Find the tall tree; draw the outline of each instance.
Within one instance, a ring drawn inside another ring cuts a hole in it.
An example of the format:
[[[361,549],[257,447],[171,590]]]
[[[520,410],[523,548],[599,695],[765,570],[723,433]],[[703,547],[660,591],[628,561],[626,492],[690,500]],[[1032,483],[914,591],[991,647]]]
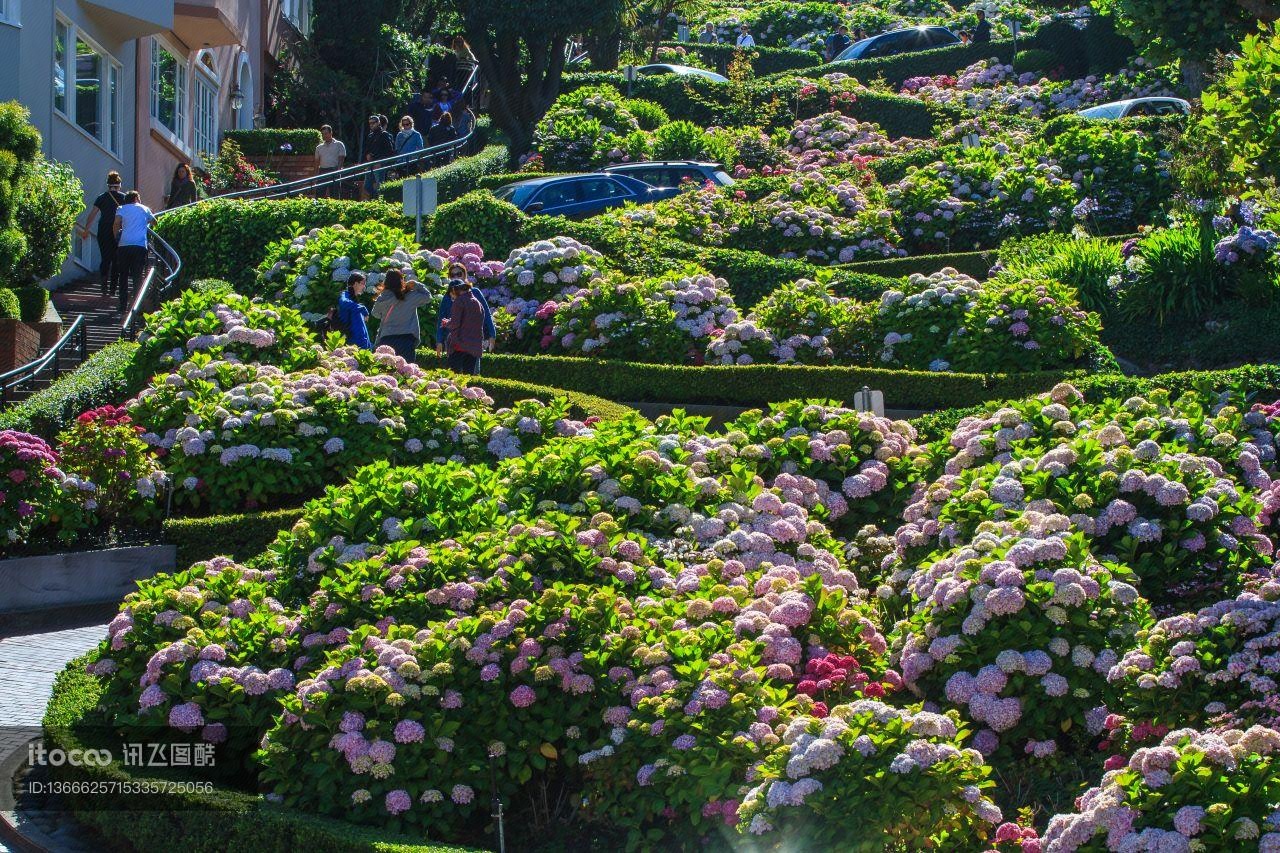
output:
[[[364,118],[371,113],[392,113],[401,109],[415,87],[421,84],[426,60],[426,45],[403,26],[405,17],[430,14],[409,9],[412,0],[360,0],[360,15],[352,15],[350,0],[313,0],[310,36],[295,47],[284,68],[272,81],[268,101],[268,118],[275,124],[312,127],[329,122],[353,156],[358,152],[365,125]]]
[[[1102,13],[1114,15],[1118,30],[1132,39],[1145,54],[1159,61],[1181,59],[1183,82],[1198,95],[1206,83],[1209,62],[1215,55],[1233,51],[1246,35],[1257,30],[1259,23],[1280,19],[1280,3],[1273,0],[1092,0],[1093,7]]]
[[[493,121],[507,136],[513,152],[526,152],[532,141],[534,128],[558,95],[566,59],[565,48],[572,35],[589,33],[615,24],[626,0],[443,0],[460,17],[463,29],[490,89],[489,111]]]

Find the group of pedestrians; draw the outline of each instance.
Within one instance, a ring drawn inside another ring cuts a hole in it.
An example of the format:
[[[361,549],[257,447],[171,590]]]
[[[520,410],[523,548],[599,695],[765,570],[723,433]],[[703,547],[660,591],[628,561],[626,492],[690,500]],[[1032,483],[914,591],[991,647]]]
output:
[[[99,272],[101,293],[105,296],[118,295],[121,313],[129,309],[131,293],[136,293],[145,274],[148,246],[148,228],[157,221],[153,211],[143,203],[138,190],[122,191],[122,178],[118,172],[110,171],[107,177],[107,189],[94,200],[85,223],[78,231],[85,240],[95,231],[100,258]],[[172,207],[185,201],[175,201],[172,189],[165,201]],[[178,170],[186,169],[186,180],[190,181],[190,168],[182,164]]]
[[[363,146],[363,162],[373,162],[393,157],[406,157],[428,148],[436,148],[466,137],[473,131],[476,121],[469,94],[456,94],[448,78],[442,78],[434,89],[418,92],[405,108],[394,133],[389,127],[388,116],[379,114],[370,115],[367,120],[367,129]],[[366,199],[374,197],[390,169],[369,170],[362,188],[362,197]],[[398,174],[409,174],[417,170],[418,163],[407,163],[395,169]],[[440,155],[440,162],[450,162],[454,157],[455,151],[447,150]]]
[[[368,349],[387,346],[407,361],[413,362],[422,339],[418,310],[431,304],[432,294],[413,277],[412,269],[398,270],[389,270],[380,284],[371,310],[359,301],[367,285],[366,277],[357,271],[352,273],[339,297],[334,317],[338,330],[344,334],[349,344]],[[464,265],[455,263],[448,268],[447,292],[442,296],[435,322],[435,348],[437,356],[445,358],[449,368],[457,373],[478,374],[482,353],[493,348],[496,332],[490,308],[482,292],[474,286]],[[376,339],[371,339],[368,329],[370,315],[379,321]]]

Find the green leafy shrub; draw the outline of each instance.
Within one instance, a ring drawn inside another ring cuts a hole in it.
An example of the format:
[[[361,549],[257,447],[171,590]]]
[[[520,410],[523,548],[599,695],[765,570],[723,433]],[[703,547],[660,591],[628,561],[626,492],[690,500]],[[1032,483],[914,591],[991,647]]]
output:
[[[5,288],[0,288],[0,319],[22,319],[21,308],[17,294],[13,289]]]
[[[83,203],[83,187],[70,165],[38,157],[17,187],[18,197],[15,221],[26,239],[26,252],[7,279],[17,284],[31,284],[51,278],[59,273],[71,250],[76,221]]]
[[[375,288],[389,270],[411,267],[421,284],[438,288],[446,260],[432,252],[416,248],[413,235],[400,229],[373,220],[349,226],[336,225],[314,229],[271,244],[259,266],[255,293],[296,309],[307,322],[319,321],[336,303],[337,295],[354,271],[364,272],[369,288]],[[374,298],[372,290],[361,298],[370,307]]]
[[[107,405],[81,413],[72,424],[58,434],[58,450],[64,470],[97,486],[92,492],[92,505],[85,508],[97,522],[108,524],[127,523],[141,526],[159,517],[161,490],[168,481],[147,444],[139,436],[142,428],[133,423],[126,410],[116,405]]]
[[[223,139],[235,143],[244,155],[255,156],[288,154],[312,156],[317,145],[323,141],[319,131],[311,128],[264,128],[258,129],[226,130],[223,134]]]
[[[704,131],[698,126],[688,121],[667,122],[659,127],[654,135],[653,148],[653,157],[657,160],[687,160],[699,158],[703,151],[703,141]]]
[[[740,830],[770,837],[774,833],[806,848],[869,851],[887,849],[926,849],[945,845],[953,838],[986,835],[999,820],[1000,810],[981,792],[990,786],[980,752],[960,747],[967,733],[953,716],[924,712],[916,708],[898,709],[873,701],[833,707],[826,718],[801,717],[789,724],[780,744],[763,761],[755,784],[742,801]],[[836,755],[832,765],[803,760],[808,753]],[[822,808],[820,820],[808,813],[811,808]],[[904,780],[901,785],[884,785],[889,778]],[[912,755],[933,757],[927,764],[916,760]],[[846,804],[832,810],[827,802]]]
[[[0,282],[21,285],[31,282],[11,278],[11,273],[26,254],[26,240],[17,217],[21,196],[20,188],[39,155],[41,140],[40,133],[29,123],[29,111],[18,101],[0,102],[0,272]]]
[[[86,410],[109,403],[116,403],[130,396],[139,386],[129,384],[130,370],[138,345],[131,341],[115,341],[93,354],[75,370],[58,378],[20,403],[0,409],[0,428],[54,435]]]
[[[1014,71],[1020,74],[1030,72],[1044,74],[1054,69],[1058,58],[1053,52],[1042,48],[1019,50],[1013,59]]]
[[[1231,158],[1232,176],[1239,184],[1250,178],[1280,178],[1280,121],[1273,106],[1280,95],[1280,30],[1272,24],[1258,33],[1246,36],[1229,67],[1202,96],[1203,116],[1193,131],[1226,148]]]
[[[437,203],[443,204],[456,199],[474,189],[490,186],[487,181],[491,175],[502,173],[509,167],[511,156],[506,144],[492,144],[476,154],[459,158],[448,164],[428,171],[417,177],[434,178],[437,182]],[[395,205],[403,204],[403,180],[387,181],[381,185],[380,194],[383,200]]]
[[[17,296],[20,306],[20,314],[22,321],[30,323],[39,322],[43,317],[50,302],[50,292],[43,287],[36,285],[17,287],[13,291]]]
[[[483,246],[488,256],[502,258],[520,241],[519,231],[526,217],[511,203],[497,199],[488,191],[474,191],[439,207],[432,218],[423,241],[430,245],[448,246],[458,242],[475,242]]]
[[[665,110],[658,104],[651,101],[640,99],[629,99],[624,101],[623,108],[634,117],[641,130],[652,132],[657,130],[671,120]]]
[[[999,376],[853,367],[758,364],[734,367],[665,365],[590,360],[568,357],[495,354],[484,356],[484,374],[587,392],[619,401],[755,406],[804,396],[806,389],[821,388],[824,395],[850,406],[864,386],[883,391],[888,408],[925,409],[971,406],[992,399],[1010,399],[1045,390],[1063,378],[1062,372]]]
[[[1209,230],[1196,225],[1154,230],[1139,240],[1133,253],[1126,261],[1118,279],[1119,311],[1123,317],[1133,319],[1151,317],[1161,324],[1170,318],[1181,316],[1197,316],[1220,299],[1224,285],[1224,271],[1214,258],[1215,236]]]
[[[399,209],[383,202],[356,202],[321,199],[288,199],[251,201],[215,200],[177,210],[160,217],[156,230],[161,237],[177,248],[183,258],[182,277],[183,282],[204,278],[227,280],[242,291],[251,288],[256,278],[256,269],[270,244],[316,227],[371,221],[402,228],[409,224]]]
[[[1010,63],[1014,57],[1012,40],[996,40],[981,44],[957,44],[903,55],[837,62],[820,65],[803,71],[803,76],[817,79],[832,73],[843,73],[866,84],[882,77],[888,85],[896,90],[904,80],[912,77],[953,74],[978,61],[996,57],[1003,63]]]
[[[1100,849],[1108,837],[1115,837],[1115,845],[1136,843],[1140,834],[1187,839],[1199,835],[1219,849],[1237,849],[1257,843],[1252,839],[1276,837],[1271,828],[1272,799],[1280,795],[1280,778],[1274,766],[1280,741],[1275,730],[1258,726],[1245,731],[1235,728],[1204,730],[1181,728],[1166,735],[1156,747],[1138,747],[1131,756],[1120,756],[1098,783],[1079,797],[1075,811],[1053,816],[1045,833],[1046,849]],[[1124,824],[1108,826],[1110,814],[1125,814]]]
[[[1001,244],[998,254],[998,266],[1006,273],[1018,277],[1052,279],[1073,288],[1083,308],[1092,311],[1104,311],[1113,306],[1115,296],[1109,281],[1120,269],[1124,261],[1121,242],[1117,240],[1079,238],[1073,235],[1050,234],[1008,240]]]

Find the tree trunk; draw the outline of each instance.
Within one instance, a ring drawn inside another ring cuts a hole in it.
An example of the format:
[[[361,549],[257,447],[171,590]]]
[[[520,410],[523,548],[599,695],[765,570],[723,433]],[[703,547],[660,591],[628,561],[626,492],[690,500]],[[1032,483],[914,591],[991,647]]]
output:
[[[1188,59],[1183,58],[1180,64],[1182,82],[1193,97],[1198,97],[1203,91],[1207,83],[1208,73],[1208,66],[1205,61]]]
[[[468,28],[468,34],[482,74],[488,82],[491,95],[489,110],[492,120],[506,135],[512,154],[518,156],[531,150],[535,126],[559,94],[561,76],[564,68],[567,37],[549,37],[539,41],[523,41],[510,33],[491,42],[482,23]],[[522,68],[522,59],[528,60]]]
[[[619,64],[621,48],[621,30],[613,30],[597,34],[588,34],[584,40],[584,45],[589,56],[592,70],[597,71],[613,71],[617,69]]]

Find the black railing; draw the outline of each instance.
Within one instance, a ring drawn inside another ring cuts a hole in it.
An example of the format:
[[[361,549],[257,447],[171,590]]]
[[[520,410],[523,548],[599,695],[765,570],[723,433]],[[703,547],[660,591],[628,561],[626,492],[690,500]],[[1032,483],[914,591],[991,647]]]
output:
[[[149,230],[149,261],[145,275],[121,324],[121,338],[128,340],[136,339],[144,310],[152,301],[158,302],[169,296],[176,284],[182,266],[180,257],[172,247],[155,232]]]
[[[175,209],[201,204],[208,201],[229,199],[250,200],[272,199],[314,194],[357,179],[363,180],[373,173],[383,175],[392,170],[418,172],[422,167],[431,168],[449,162],[468,147],[475,137],[476,130],[474,126],[467,133],[454,140],[417,151],[350,166],[286,183],[235,191],[202,199]],[[472,70],[461,90],[460,97],[464,97],[476,90],[479,80],[479,67]]]
[[[43,374],[50,370],[54,379],[62,374],[64,355],[74,352],[74,361],[70,364],[79,366],[88,356],[87,324],[84,315],[79,315],[51,349],[34,360],[0,375],[0,403],[10,403],[22,398],[34,391]]]

